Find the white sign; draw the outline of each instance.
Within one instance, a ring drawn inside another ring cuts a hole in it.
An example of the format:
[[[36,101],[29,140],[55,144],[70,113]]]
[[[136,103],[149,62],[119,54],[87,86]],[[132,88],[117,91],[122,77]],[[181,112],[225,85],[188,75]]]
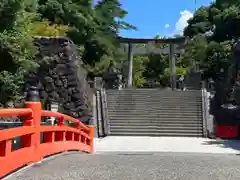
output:
[[[59,105],[56,103],[52,103],[50,107],[50,111],[54,112],[58,112],[59,108]],[[52,117],[48,120],[50,120],[52,125],[54,125],[55,120],[58,120],[54,117]]]

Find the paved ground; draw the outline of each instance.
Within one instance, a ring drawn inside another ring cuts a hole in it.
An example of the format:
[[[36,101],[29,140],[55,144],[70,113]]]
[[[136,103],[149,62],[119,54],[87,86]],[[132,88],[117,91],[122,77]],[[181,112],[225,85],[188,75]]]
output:
[[[133,154],[99,154],[91,155],[75,153],[63,155],[35,166],[22,173],[17,176],[9,178],[11,180],[97,180],[95,179],[102,180],[240,180],[240,157],[235,155],[218,154],[182,153],[155,153]]]
[[[95,139],[95,147],[96,153],[109,152],[114,152],[118,151],[123,152],[127,151],[127,152],[131,151],[136,152],[178,152],[201,153],[215,153],[236,154],[240,154],[240,141],[228,140],[214,140],[203,138],[199,138],[177,137],[118,137],[111,136],[101,139]]]
[[[240,180],[240,158],[239,154],[240,146],[240,141],[234,141],[212,140],[200,138],[183,138],[161,137],[108,137],[103,139],[95,139],[95,154],[68,153],[46,161],[36,165],[13,176],[8,178],[10,180],[91,180],[95,179],[104,180]]]

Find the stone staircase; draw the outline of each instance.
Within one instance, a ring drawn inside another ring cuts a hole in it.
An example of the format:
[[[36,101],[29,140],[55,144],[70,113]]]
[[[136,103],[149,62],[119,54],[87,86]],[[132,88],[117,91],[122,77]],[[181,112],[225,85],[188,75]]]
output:
[[[178,91],[154,89],[123,89],[121,90],[106,90],[107,98],[107,104],[109,124],[109,135],[124,136],[175,136],[198,137],[203,137],[203,131],[202,104],[201,91],[194,90],[182,92]]]

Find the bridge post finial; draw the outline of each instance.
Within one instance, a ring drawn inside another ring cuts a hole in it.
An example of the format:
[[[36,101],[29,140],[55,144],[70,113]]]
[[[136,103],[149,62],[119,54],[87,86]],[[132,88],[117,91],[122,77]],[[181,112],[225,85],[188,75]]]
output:
[[[41,101],[40,100],[39,92],[37,87],[36,86],[33,86],[29,87],[26,98],[26,101],[37,102]]]

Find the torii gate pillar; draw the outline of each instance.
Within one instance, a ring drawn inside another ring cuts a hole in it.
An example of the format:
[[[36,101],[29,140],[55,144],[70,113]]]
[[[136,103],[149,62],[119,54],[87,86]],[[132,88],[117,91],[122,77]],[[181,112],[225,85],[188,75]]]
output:
[[[132,44],[130,41],[128,44],[128,79],[127,86],[128,88],[132,88],[133,74],[133,55],[132,48]]]
[[[174,45],[175,44],[171,43],[169,45],[169,62],[170,78],[171,87],[174,91],[176,88],[176,75],[175,60]]]

